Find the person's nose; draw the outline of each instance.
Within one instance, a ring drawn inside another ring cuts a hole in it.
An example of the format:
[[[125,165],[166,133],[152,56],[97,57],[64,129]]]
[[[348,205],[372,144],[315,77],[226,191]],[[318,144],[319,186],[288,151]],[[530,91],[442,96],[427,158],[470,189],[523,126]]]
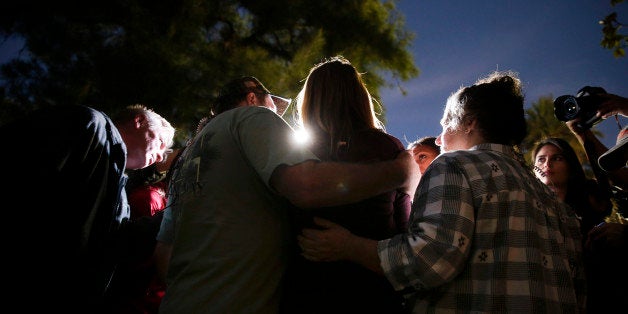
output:
[[[439,134],[436,138],[435,140],[435,144],[439,146],[443,146],[442,145],[441,135]]]

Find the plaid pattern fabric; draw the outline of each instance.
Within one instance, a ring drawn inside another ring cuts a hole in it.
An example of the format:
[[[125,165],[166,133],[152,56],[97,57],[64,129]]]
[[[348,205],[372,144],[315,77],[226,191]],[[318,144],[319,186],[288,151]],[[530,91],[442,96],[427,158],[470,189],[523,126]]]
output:
[[[510,146],[494,144],[480,144],[469,150],[446,153],[434,160],[423,177],[415,196],[408,231],[391,239],[380,241],[378,247],[381,264],[387,277],[397,290],[406,290],[414,313],[443,312],[502,312],[549,313],[576,313],[583,310],[585,289],[579,221],[574,212],[565,204],[557,199],[548,188],[533,175]]]

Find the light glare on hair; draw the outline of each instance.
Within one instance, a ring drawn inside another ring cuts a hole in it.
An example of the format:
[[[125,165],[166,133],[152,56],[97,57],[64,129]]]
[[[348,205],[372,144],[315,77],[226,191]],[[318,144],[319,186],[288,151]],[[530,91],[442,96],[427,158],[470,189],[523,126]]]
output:
[[[310,143],[311,139],[309,132],[302,128],[301,129],[297,129],[293,134],[293,143],[297,145],[307,145]]]

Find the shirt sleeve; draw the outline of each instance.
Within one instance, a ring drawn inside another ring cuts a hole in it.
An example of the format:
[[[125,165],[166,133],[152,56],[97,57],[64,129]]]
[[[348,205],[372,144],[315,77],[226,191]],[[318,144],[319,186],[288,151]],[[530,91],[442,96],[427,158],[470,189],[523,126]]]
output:
[[[284,120],[273,112],[265,108],[259,107],[250,107],[244,118],[239,121],[237,128],[237,132],[241,142],[241,148],[244,152],[246,157],[251,165],[260,176],[266,185],[270,188],[269,182],[273,172],[279,165],[292,165],[304,162],[310,160],[319,160],[306,146],[298,143],[295,139],[295,132]]]
[[[434,161],[422,180],[415,198],[412,215],[410,218],[408,232],[378,242],[378,252],[384,273],[396,290],[411,288],[422,290],[439,286],[453,279],[463,268],[470,249],[470,242],[473,237],[474,227],[474,214],[473,199],[468,179],[463,169],[451,158],[440,158]]]
[[[163,211],[163,216],[159,230],[156,237],[157,241],[169,244],[172,244],[174,241],[174,226],[175,224],[172,210],[172,206],[167,206]]]

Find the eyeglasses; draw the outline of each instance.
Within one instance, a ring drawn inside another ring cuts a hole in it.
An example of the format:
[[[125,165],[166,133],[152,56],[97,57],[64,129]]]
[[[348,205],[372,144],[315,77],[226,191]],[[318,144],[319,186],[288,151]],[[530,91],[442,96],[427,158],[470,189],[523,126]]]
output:
[[[271,94],[270,95],[276,105],[279,106],[281,105],[287,107],[292,101],[292,99],[290,98],[286,98]]]

